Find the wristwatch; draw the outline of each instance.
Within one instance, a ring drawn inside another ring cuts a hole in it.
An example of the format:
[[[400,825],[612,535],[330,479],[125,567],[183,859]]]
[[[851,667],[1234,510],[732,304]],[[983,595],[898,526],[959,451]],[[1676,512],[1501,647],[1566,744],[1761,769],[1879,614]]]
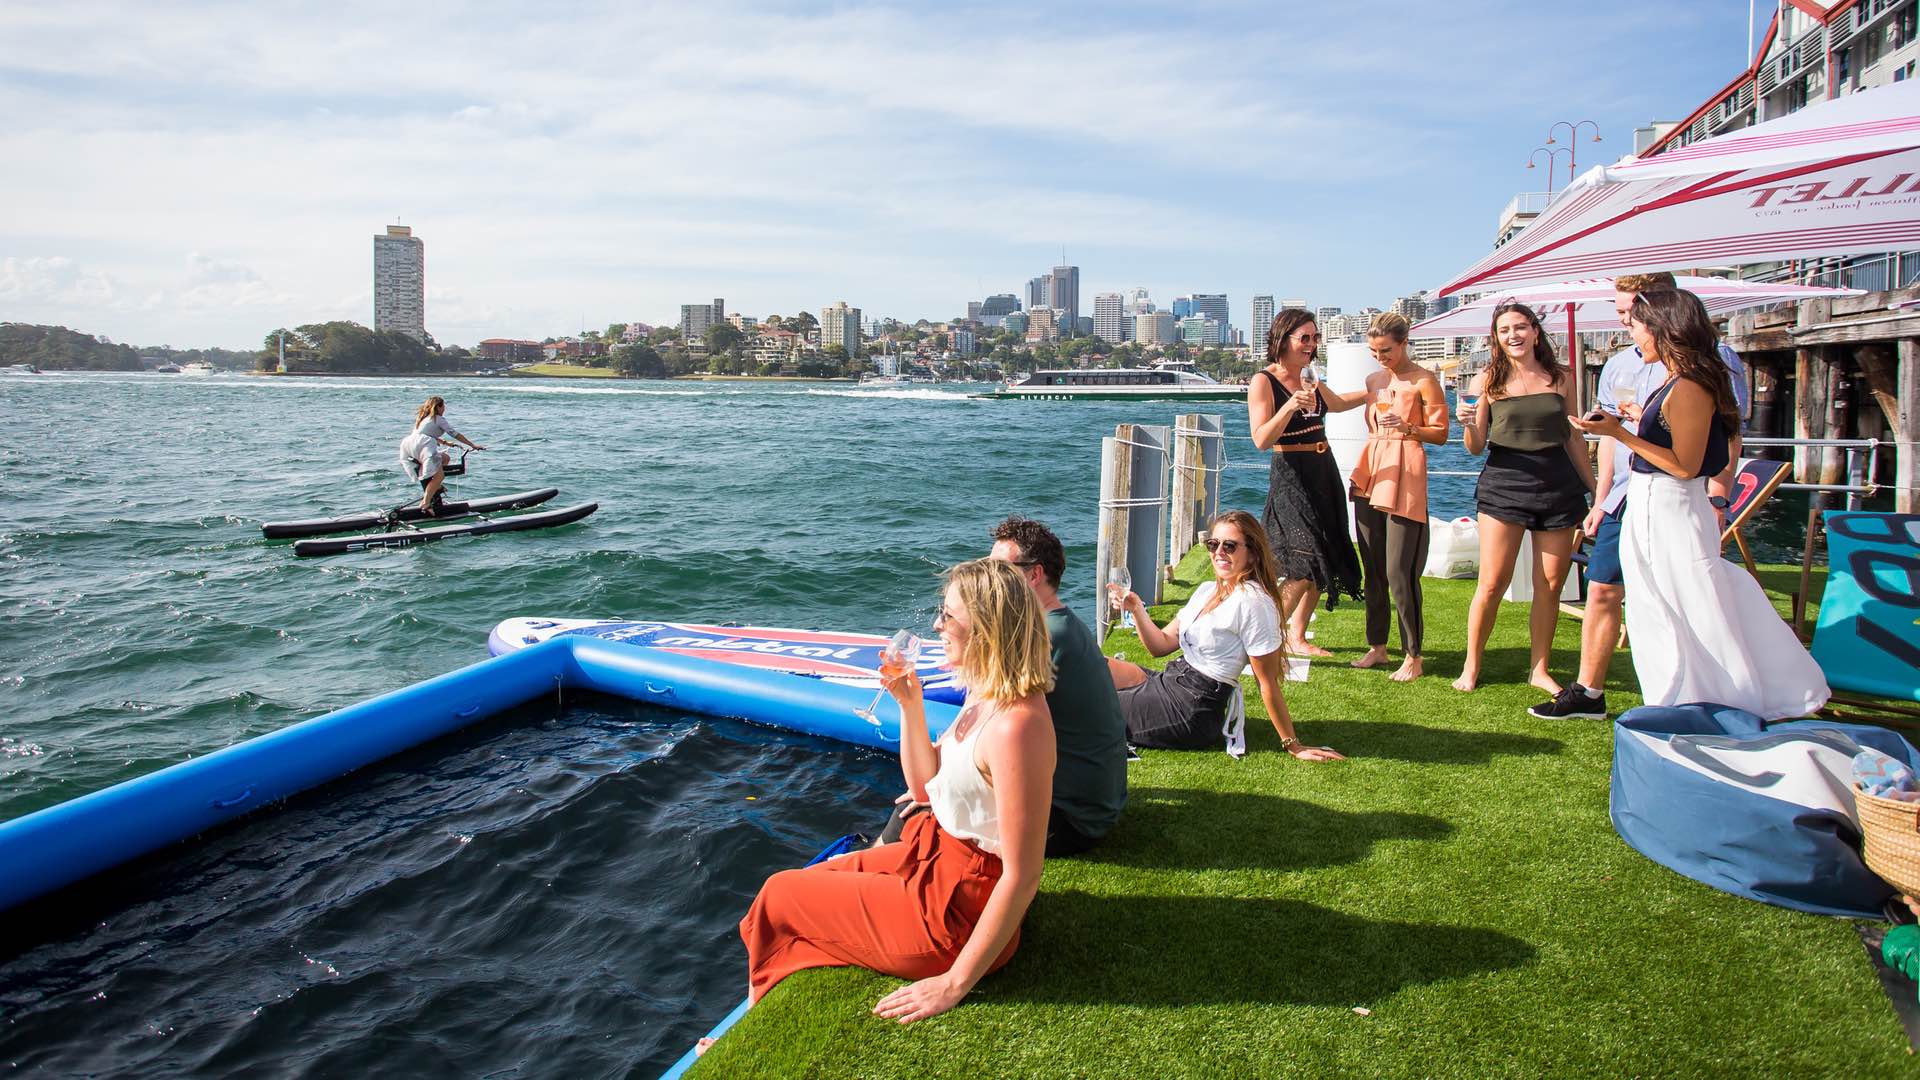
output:
[[[1291,752],[1292,749],[1300,745],[1300,740],[1296,737],[1282,737],[1281,742],[1281,748],[1283,752]]]

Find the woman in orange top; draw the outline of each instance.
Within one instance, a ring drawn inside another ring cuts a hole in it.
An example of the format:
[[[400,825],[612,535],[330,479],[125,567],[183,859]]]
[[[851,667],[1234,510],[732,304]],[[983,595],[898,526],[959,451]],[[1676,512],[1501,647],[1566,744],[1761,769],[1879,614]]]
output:
[[[1392,312],[1375,316],[1367,333],[1369,347],[1382,370],[1369,375],[1364,390],[1348,398],[1367,405],[1368,440],[1350,479],[1350,493],[1363,571],[1368,652],[1351,666],[1369,669],[1387,661],[1389,594],[1396,613],[1404,657],[1391,679],[1404,682],[1422,675],[1423,616],[1420,579],[1426,561],[1430,536],[1427,512],[1427,444],[1445,444],[1449,430],[1444,391],[1435,375],[1412,362],[1407,345],[1408,319]]]
[[[750,959],[750,1000],[757,1002],[789,973],[816,966],[858,966],[913,980],[879,1000],[873,1012],[905,1023],[936,1015],[958,1005],[982,977],[1007,962],[1017,947],[1019,927],[1039,884],[1052,794],[1056,739],[1044,695],[1055,681],[1044,613],[1020,571],[1010,563],[983,558],[951,568],[937,626],[948,660],[961,675],[969,695],[960,715],[937,742],[929,737],[920,684],[911,668],[887,678],[886,686],[901,706],[901,764],[910,796],[932,810],[909,819],[901,840],[770,877],[739,927]]]

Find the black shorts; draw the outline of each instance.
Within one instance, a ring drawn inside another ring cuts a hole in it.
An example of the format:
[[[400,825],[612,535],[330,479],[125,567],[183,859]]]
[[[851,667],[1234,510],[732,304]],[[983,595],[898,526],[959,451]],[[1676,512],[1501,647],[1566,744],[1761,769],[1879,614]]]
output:
[[[1557,446],[1538,451],[1523,451],[1493,445],[1476,487],[1476,507],[1479,513],[1508,524],[1519,525],[1531,531],[1554,531],[1579,526],[1587,513],[1587,489],[1564,448]]]
[[[1225,745],[1224,727],[1227,709],[1236,685],[1221,682],[1195,669],[1183,659],[1175,659],[1163,671],[1149,672],[1146,682],[1119,692],[1129,742],[1135,746],[1171,749],[1222,749]]]

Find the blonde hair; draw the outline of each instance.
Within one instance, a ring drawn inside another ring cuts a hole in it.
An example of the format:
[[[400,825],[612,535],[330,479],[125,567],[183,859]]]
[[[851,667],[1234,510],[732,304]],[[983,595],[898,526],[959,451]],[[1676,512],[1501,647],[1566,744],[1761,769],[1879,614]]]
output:
[[[1657,272],[1655,273],[1620,275],[1613,280],[1616,292],[1637,294],[1658,289],[1677,289],[1676,277],[1670,272]]]
[[[1006,703],[1053,689],[1055,679],[1045,614],[1023,574],[1010,563],[985,557],[953,566],[945,573],[945,581],[954,588],[970,622],[969,634],[957,674],[970,693]]]
[[[420,423],[432,416],[444,410],[445,406],[444,399],[438,394],[427,398],[416,412],[415,426],[417,430]]]
[[[1403,315],[1392,312],[1384,312],[1374,316],[1366,333],[1367,338],[1388,337],[1401,344],[1406,343],[1410,326],[1409,320]]]
[[[1216,591],[1206,607],[1209,611],[1225,600],[1235,589],[1249,582],[1267,594],[1277,608],[1281,608],[1281,591],[1275,562],[1267,536],[1259,520],[1246,511],[1237,509],[1219,513],[1208,522],[1207,533],[1210,538],[1216,526],[1226,524],[1238,530],[1250,558],[1248,572]]]

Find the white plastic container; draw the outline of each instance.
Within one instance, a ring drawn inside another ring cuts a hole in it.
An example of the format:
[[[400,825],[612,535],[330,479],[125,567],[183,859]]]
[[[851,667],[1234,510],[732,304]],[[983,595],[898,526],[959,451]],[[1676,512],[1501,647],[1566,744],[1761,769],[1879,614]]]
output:
[[[1449,521],[1434,517],[1429,517],[1430,535],[1429,552],[1422,576],[1441,578],[1477,578],[1479,562],[1479,543],[1477,523],[1473,517],[1462,517]]]
[[[1343,498],[1348,510],[1349,537],[1357,539],[1350,500],[1344,498],[1348,481],[1362,454],[1367,437],[1365,408],[1357,408],[1339,413],[1327,413],[1324,419],[1328,441],[1340,475]],[[1367,376],[1380,368],[1366,344],[1353,342],[1332,342],[1327,345],[1326,389],[1335,393],[1348,394],[1364,390]]]
[[[1530,532],[1524,534],[1516,557],[1512,579],[1504,596],[1505,600],[1515,602],[1527,602],[1532,600],[1533,550]],[[1577,602],[1580,598],[1579,567],[1571,566],[1560,597],[1563,602]]]

